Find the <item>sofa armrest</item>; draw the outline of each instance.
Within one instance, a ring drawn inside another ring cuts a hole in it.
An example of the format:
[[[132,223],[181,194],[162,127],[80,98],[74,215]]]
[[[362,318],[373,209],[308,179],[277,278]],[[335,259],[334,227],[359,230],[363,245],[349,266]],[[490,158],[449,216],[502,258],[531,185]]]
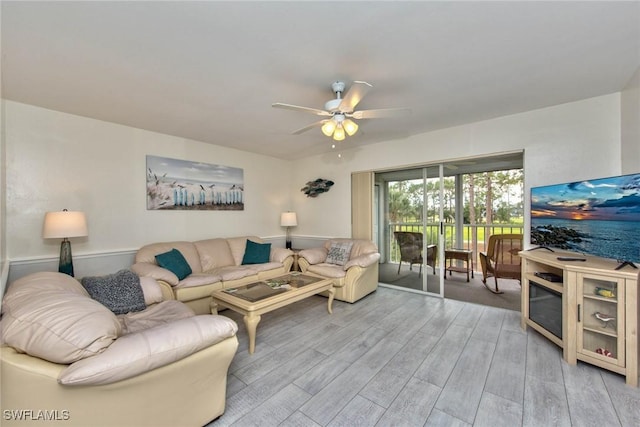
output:
[[[316,248],[304,249],[299,252],[299,257],[304,259],[311,265],[323,263],[326,260],[328,253],[327,249],[323,247],[318,247]]]
[[[179,281],[178,277],[172,272],[157,265],[145,262],[140,262],[135,264],[131,268],[131,270],[140,276],[151,277],[157,280],[163,281],[168,283],[173,286],[177,285]]]
[[[288,257],[293,256],[293,252],[289,249],[282,248],[278,247],[272,247],[271,249],[270,260],[271,262],[275,262],[284,263],[284,262]]]
[[[378,262],[380,258],[380,253],[371,253],[367,254],[363,254],[348,261],[343,267],[346,272],[349,268],[353,266],[357,266],[365,268],[373,264]]]
[[[108,384],[130,378],[169,364],[229,338],[234,338],[238,329],[235,322],[223,316],[201,315],[181,319],[162,325],[142,330],[120,337],[99,354],[74,363],[59,374],[58,383],[65,385],[93,385]]]

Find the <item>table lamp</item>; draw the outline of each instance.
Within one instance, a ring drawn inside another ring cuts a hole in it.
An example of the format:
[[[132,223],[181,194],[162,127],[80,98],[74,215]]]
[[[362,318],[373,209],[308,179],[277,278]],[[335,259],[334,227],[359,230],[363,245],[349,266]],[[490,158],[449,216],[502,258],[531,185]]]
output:
[[[286,228],[286,243],[285,247],[290,250],[292,247],[290,232],[290,228],[297,225],[297,217],[295,212],[285,212],[281,214],[281,226]]]
[[[52,238],[62,238],[59,263],[59,272],[74,276],[72,259],[71,244],[67,238],[88,236],[88,232],[86,218],[84,212],[72,211],[65,209],[63,211],[53,212],[47,212],[45,216],[42,236],[47,239]]]

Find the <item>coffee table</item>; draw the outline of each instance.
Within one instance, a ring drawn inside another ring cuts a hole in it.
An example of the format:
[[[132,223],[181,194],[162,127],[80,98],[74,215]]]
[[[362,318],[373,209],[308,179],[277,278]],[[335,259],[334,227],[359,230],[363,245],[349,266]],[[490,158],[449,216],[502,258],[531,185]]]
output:
[[[333,286],[333,280],[309,273],[297,273],[293,272],[279,277],[234,288],[213,291],[212,296],[214,304],[227,308],[244,315],[244,321],[249,339],[249,353],[253,354],[255,350],[255,341],[257,326],[261,319],[261,315],[325,291],[329,292],[327,311],[332,315],[332,305],[335,293]]]

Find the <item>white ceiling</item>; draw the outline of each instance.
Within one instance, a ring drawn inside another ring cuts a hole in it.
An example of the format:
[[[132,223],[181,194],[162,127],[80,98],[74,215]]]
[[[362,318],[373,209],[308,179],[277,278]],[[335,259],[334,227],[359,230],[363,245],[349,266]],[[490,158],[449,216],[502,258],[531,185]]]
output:
[[[357,109],[409,107],[413,114],[403,117],[360,121],[360,132],[341,143],[349,147],[405,137],[429,131],[620,91],[640,65],[640,2],[513,2],[388,2],[350,1],[246,2],[2,2],[2,95],[6,99],[285,159],[294,159],[330,151],[331,141],[316,128],[299,136],[290,133],[319,119],[315,115],[272,108],[273,101],[320,108],[334,96],[329,87],[334,80],[365,80],[374,86]]]

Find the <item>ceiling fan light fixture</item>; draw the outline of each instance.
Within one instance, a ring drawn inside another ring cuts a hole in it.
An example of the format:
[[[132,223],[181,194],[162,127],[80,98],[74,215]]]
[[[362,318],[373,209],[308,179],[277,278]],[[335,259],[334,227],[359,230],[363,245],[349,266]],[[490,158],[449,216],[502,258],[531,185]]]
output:
[[[356,133],[358,129],[358,125],[353,121],[349,119],[345,119],[343,123],[343,127],[346,132],[349,136],[352,136]]]
[[[281,108],[309,113],[322,117],[320,120],[293,132],[294,136],[320,126],[322,133],[336,141],[342,141],[348,136],[353,136],[358,132],[359,126],[353,119],[372,119],[388,117],[399,117],[411,110],[404,108],[393,108],[369,110],[356,110],[356,107],[373,86],[365,81],[356,80],[345,94],[345,83],[340,81],[335,82],[330,86],[336,97],[326,102],[323,109],[314,108],[282,103],[273,103],[272,107]]]
[[[324,135],[328,137],[332,136],[336,128],[336,123],[333,119],[329,119],[331,120],[327,120],[322,126],[321,129]]]
[[[333,139],[337,141],[341,141],[345,139],[345,131],[341,124],[339,124],[336,128],[333,134]]]

